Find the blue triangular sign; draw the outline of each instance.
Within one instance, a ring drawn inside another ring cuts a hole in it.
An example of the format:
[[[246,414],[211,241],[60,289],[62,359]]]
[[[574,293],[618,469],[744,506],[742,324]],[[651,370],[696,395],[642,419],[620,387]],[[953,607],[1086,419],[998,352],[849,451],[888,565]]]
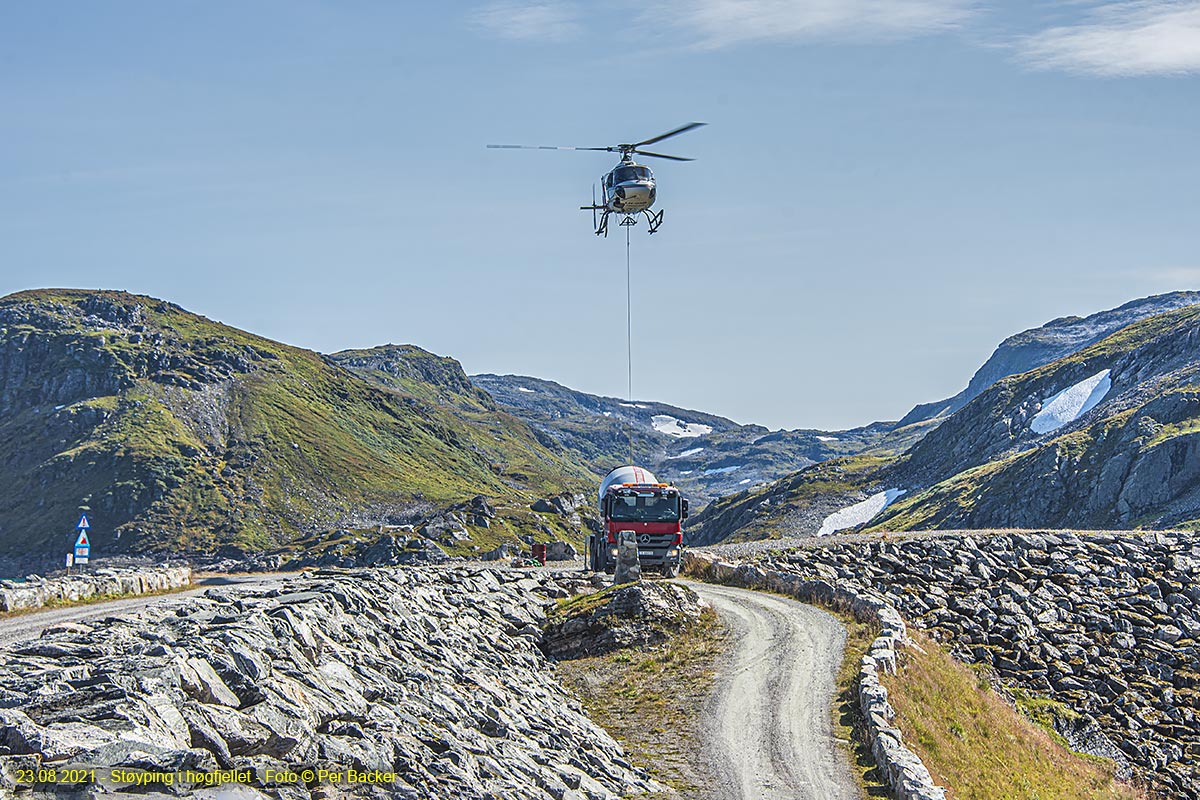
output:
[[[80,516],[81,517],[77,525],[77,530],[86,530],[90,528],[90,525],[86,516],[86,514]]]
[[[90,542],[86,531],[81,530],[76,542],[76,548],[90,548]]]

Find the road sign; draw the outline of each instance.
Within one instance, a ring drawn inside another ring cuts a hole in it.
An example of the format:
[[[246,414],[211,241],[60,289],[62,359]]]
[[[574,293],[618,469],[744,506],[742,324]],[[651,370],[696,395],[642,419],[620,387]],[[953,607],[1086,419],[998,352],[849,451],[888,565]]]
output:
[[[73,558],[74,564],[88,564],[90,553],[90,540],[88,534],[90,527],[86,514],[82,514],[77,526],[79,533],[75,543],[73,554],[68,554],[68,560]]]
[[[71,566],[72,566],[74,562],[73,553],[69,552],[66,555],[66,568],[69,570]]]

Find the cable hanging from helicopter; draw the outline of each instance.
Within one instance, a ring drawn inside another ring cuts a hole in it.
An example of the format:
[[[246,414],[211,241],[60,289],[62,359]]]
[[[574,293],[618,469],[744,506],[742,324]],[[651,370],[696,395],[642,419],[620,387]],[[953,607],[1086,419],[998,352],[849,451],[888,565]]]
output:
[[[621,153],[620,163],[601,178],[601,200],[598,204],[594,185],[591,205],[581,206],[581,210],[592,210],[595,234],[607,237],[609,216],[614,213],[622,216],[621,226],[635,225],[639,214],[645,214],[650,234],[656,233],[663,221],[663,210],[651,211],[656,199],[656,181],[650,168],[634,161],[635,155],[679,161],[691,161],[695,159],[646,151],[641,148],[698,128],[707,123],[692,122],[657,136],[634,143],[600,147],[579,147],[504,145],[486,145],[493,149],[521,149],[599,151]]]

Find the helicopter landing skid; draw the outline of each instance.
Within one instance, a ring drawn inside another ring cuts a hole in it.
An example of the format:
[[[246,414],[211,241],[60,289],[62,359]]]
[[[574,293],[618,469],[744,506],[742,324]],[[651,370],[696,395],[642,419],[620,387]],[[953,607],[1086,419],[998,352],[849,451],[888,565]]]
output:
[[[657,232],[663,221],[663,211],[659,210],[656,214],[647,210],[640,212],[645,215],[648,223],[648,233],[653,234]],[[613,212],[605,210],[600,214],[595,232],[597,236],[607,237],[609,217]],[[621,226],[632,226],[637,224],[638,214],[624,215],[620,223]],[[597,211],[604,207],[599,206],[585,206],[581,209]]]

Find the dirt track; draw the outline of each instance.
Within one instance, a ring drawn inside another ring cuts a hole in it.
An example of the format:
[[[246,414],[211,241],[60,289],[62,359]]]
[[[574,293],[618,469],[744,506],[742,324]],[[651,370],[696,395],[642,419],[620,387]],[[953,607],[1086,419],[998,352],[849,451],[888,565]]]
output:
[[[801,603],[760,592],[689,582],[689,586],[711,603],[732,631],[732,649],[716,680],[718,689],[707,711],[709,739],[706,746],[720,780],[709,795],[710,800],[851,800],[858,798],[844,755],[832,738],[831,708],[846,636],[844,628],[832,615]]]

